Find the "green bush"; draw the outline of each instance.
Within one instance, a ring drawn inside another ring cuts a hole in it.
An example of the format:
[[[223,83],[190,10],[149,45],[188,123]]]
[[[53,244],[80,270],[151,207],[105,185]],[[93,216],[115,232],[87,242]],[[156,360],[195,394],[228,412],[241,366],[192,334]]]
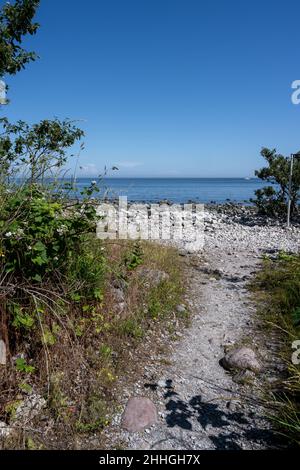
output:
[[[8,198],[2,208],[0,224],[2,233],[1,242],[1,267],[3,272],[11,275],[15,282],[42,282],[54,276],[60,276],[66,273],[68,266],[74,255],[80,254],[83,236],[87,233],[95,231],[96,219],[96,210],[91,204],[79,203],[66,210],[61,200],[53,198],[49,192],[41,187],[35,185],[25,187],[17,191]]]
[[[2,335],[6,337],[6,343],[16,336],[15,331],[22,330],[23,336],[38,325],[41,329],[42,343],[47,344],[53,343],[51,324],[54,318],[66,311],[67,302],[77,303],[89,299],[100,301],[105,266],[100,241],[95,239],[96,227],[98,219],[95,202],[91,197],[98,189],[95,184],[83,190],[78,197],[74,183],[63,183],[60,172],[68,157],[67,152],[84,134],[68,120],[43,121],[39,124],[29,125],[21,121],[14,125],[4,119],[1,120],[4,131],[0,137],[0,163],[1,171],[0,194],[0,261],[3,326]]]

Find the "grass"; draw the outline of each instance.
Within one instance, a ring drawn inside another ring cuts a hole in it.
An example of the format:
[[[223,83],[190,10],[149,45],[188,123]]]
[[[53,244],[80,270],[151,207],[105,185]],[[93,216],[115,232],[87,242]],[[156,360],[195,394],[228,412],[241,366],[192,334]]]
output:
[[[69,449],[79,445],[86,446],[85,441],[96,432],[101,442],[101,432],[109,423],[117,403],[118,385],[134,367],[134,362],[145,345],[145,337],[154,342],[151,346],[155,350],[155,330],[170,331],[169,321],[176,317],[176,306],[183,302],[184,288],[182,258],[175,249],[146,242],[120,241],[102,241],[88,238],[86,248],[89,255],[82,261],[79,257],[74,268],[74,281],[78,287],[71,297],[68,292],[68,302],[61,301],[52,305],[52,311],[39,312],[43,333],[37,326],[27,330],[23,337],[19,335],[14,345],[15,351],[21,357],[16,364],[12,361],[6,369],[0,369],[0,381],[2,389],[0,401],[0,419],[9,422],[10,405],[22,401],[33,390],[45,398],[48,405],[30,426],[30,431],[21,427],[11,440],[2,443],[2,448],[22,448],[26,447],[47,448]],[[143,269],[167,274],[161,282],[150,282],[145,275],[140,275]],[[88,297],[84,296],[85,266],[89,259],[88,286],[92,287]],[[121,291],[124,298],[121,302],[116,293]]]
[[[300,357],[293,347],[294,341],[300,340],[300,256],[282,253],[274,260],[265,258],[262,270],[258,275],[252,287],[260,295],[261,312],[265,325],[275,333],[278,340],[278,351],[286,365],[286,377],[281,379],[281,392],[273,395],[274,403],[278,411],[275,420],[280,432],[287,436],[295,443],[300,444],[300,365],[297,360],[292,360],[293,354],[296,359]]]

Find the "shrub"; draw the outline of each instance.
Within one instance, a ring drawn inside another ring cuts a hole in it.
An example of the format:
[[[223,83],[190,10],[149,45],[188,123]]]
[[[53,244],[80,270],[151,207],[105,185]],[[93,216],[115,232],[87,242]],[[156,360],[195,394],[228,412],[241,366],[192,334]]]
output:
[[[289,158],[288,158],[276,153],[276,149],[271,150],[263,147],[261,154],[266,161],[268,166],[254,172],[261,179],[271,184],[273,186],[267,186],[261,189],[255,190],[256,199],[250,199],[258,208],[261,214],[277,217],[284,216],[286,213],[287,200],[290,195],[291,201],[291,217],[295,215],[297,211],[297,205],[299,197],[300,181],[300,161],[295,159],[291,191],[289,193],[289,184],[290,162]]]
[[[80,198],[75,198],[75,185],[61,183],[60,172],[68,157],[68,151],[84,134],[68,120],[43,121],[38,124],[30,126],[20,120],[15,126],[3,118],[2,123],[4,131],[0,138],[0,164],[2,168],[0,190],[0,277],[2,325],[2,334],[8,347],[10,339],[16,339],[15,331],[21,330],[24,334],[39,323],[42,330],[43,343],[48,345],[51,329],[42,324],[51,322],[52,315],[63,311],[66,302],[88,297],[99,300],[101,293],[101,281],[103,277],[103,258],[100,249],[96,250],[90,238],[91,234],[95,235],[97,219],[96,205],[90,196],[99,189],[94,185],[81,191]]]
[[[66,210],[62,201],[51,196],[47,190],[35,185],[33,186],[26,186],[12,194],[6,201],[5,205],[2,207],[0,225],[2,233],[1,242],[1,263],[2,271],[19,283],[35,281],[39,283],[51,277],[58,277],[66,273],[69,261],[75,253],[79,255],[84,234],[95,231],[96,219],[95,207],[90,204],[78,202]]]

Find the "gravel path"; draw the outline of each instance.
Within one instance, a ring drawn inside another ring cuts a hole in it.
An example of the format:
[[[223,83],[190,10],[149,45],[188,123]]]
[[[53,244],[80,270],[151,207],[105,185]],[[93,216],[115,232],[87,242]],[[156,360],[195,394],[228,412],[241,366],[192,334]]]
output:
[[[249,280],[257,270],[263,254],[283,250],[295,252],[299,250],[300,228],[288,231],[280,226],[261,227],[233,222],[231,217],[208,212],[205,217],[205,244],[202,253],[186,254],[191,259],[190,276],[187,302],[193,313],[192,323],[180,340],[171,345],[169,355],[163,368],[153,357],[149,362],[146,373],[131,391],[131,396],[148,396],[156,405],[159,415],[159,423],[139,433],[128,433],[120,428],[120,415],[116,416],[110,432],[116,442],[122,442],[125,447],[131,449],[262,449],[276,447],[280,444],[270,427],[270,422],[264,417],[268,412],[260,397],[259,388],[275,378],[272,366],[271,345],[257,333],[255,322],[255,305],[246,287]],[[218,364],[227,346],[245,343],[257,352],[263,367],[262,374],[250,384],[244,385],[235,382],[230,374]],[[125,396],[121,405],[127,404]],[[179,248],[185,249],[184,242]]]

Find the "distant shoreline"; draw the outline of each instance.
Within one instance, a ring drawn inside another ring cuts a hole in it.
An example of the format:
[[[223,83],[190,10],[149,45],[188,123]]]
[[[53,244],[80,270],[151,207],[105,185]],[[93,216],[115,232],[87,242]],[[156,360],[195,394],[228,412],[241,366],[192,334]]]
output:
[[[107,197],[111,200],[116,199],[120,196],[127,196],[129,202],[152,203],[157,203],[164,201],[180,204],[192,202],[202,204],[225,204],[230,202],[240,204],[251,205],[250,199],[255,197],[255,191],[263,187],[266,183],[256,178],[249,179],[243,178],[130,178],[118,177],[110,178],[106,177],[99,181],[100,192],[99,195],[103,197]],[[78,190],[90,185],[93,180],[90,178],[77,178],[76,183]]]
[[[149,177],[145,176],[146,177],[138,176],[107,176],[103,177],[100,177],[100,179],[104,180],[244,180],[248,181],[252,180],[261,181],[258,177],[202,177],[190,177],[170,176],[166,177],[160,176]],[[99,179],[99,176],[80,176],[75,178],[77,180],[92,180]],[[66,180],[72,180],[73,178],[67,176]]]

